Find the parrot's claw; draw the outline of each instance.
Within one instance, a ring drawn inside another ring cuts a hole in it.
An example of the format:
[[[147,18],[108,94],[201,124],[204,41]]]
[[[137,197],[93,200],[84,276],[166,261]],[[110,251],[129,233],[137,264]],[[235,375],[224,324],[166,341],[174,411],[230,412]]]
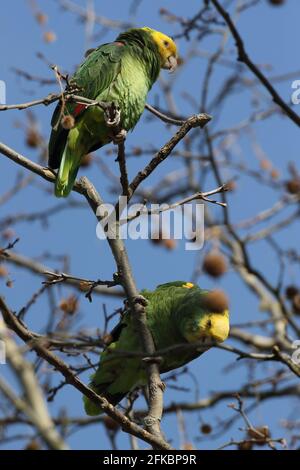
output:
[[[144,296],[140,295],[138,295],[133,298],[133,302],[136,303],[140,304],[145,307],[148,305],[148,301],[147,300]]]
[[[106,124],[109,127],[115,127],[119,126],[121,117],[121,111],[119,107],[114,103],[112,103],[104,109],[104,116]]]
[[[115,145],[118,145],[122,143],[126,140],[127,135],[127,131],[125,129],[121,129],[117,134],[112,136],[112,140]]]

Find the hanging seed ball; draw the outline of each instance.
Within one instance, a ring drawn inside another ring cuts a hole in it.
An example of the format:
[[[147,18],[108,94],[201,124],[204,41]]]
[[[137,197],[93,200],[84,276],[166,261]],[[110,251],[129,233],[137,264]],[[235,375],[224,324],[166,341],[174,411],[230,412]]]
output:
[[[248,431],[248,436],[251,438],[256,440],[255,444],[259,446],[261,446],[265,445],[267,439],[269,439],[271,435],[270,431],[268,426],[261,426],[251,429],[251,427]]]
[[[191,451],[195,449],[192,443],[188,442],[185,442],[182,446],[182,450]]]
[[[34,129],[29,129],[26,134],[26,145],[32,148],[35,148],[39,146],[41,139],[40,141],[40,136],[38,132]]]
[[[300,178],[294,178],[288,181],[287,181],[285,186],[287,191],[291,194],[296,194],[300,193]]]
[[[236,190],[237,188],[237,184],[235,180],[231,180],[226,184],[226,188],[228,192],[232,192]]]
[[[212,312],[218,313],[222,313],[226,310],[228,309],[229,303],[228,299],[226,295],[222,290],[217,289],[210,292],[205,296],[204,301],[205,308]]]
[[[278,180],[280,176],[280,174],[279,170],[278,170],[275,168],[274,167],[271,171],[270,175],[273,180]]]
[[[68,298],[62,299],[59,305],[59,307],[63,312],[67,314],[72,315],[78,310],[79,303],[77,297],[74,295],[70,295]]]
[[[105,427],[108,431],[112,431],[116,432],[118,431],[120,427],[119,423],[117,423],[114,419],[107,415],[105,415],[103,419],[103,423]]]
[[[176,240],[172,239],[162,239],[161,243],[163,244],[166,249],[170,250],[174,250],[176,247]]]
[[[6,267],[4,265],[0,265],[0,277],[6,277],[8,275],[8,271]]]
[[[247,440],[246,440],[242,442],[237,446],[238,450],[252,450],[253,444],[251,441]]]
[[[142,148],[140,147],[134,147],[132,150],[132,154],[135,156],[140,156],[143,152]]]
[[[81,161],[81,166],[84,167],[89,167],[91,164],[93,160],[93,158],[92,154],[88,154],[84,155]]]
[[[37,22],[41,25],[44,25],[48,20],[48,19],[47,15],[41,12],[39,12],[36,14],[36,18]]]
[[[80,281],[79,285],[79,289],[83,292],[87,292],[91,287],[91,283],[87,281]]]
[[[292,301],[292,305],[294,313],[299,314],[300,314],[300,293],[298,293],[293,297]]]
[[[272,162],[269,160],[264,158],[260,160],[260,168],[265,171],[271,171],[272,167]]]
[[[169,250],[173,250],[176,248],[177,244],[176,240],[164,238],[164,234],[161,232],[157,232],[151,240],[152,243],[156,245],[161,245],[165,247],[165,248]]]
[[[203,263],[202,267],[204,272],[212,277],[217,278],[223,275],[227,270],[227,263],[225,257],[220,253],[216,251],[212,251],[208,253],[207,253],[203,261]]]
[[[291,300],[297,295],[299,291],[297,287],[293,285],[290,285],[286,287],[285,294],[287,298]]]
[[[206,435],[211,433],[212,429],[211,425],[207,423],[204,423],[202,424],[200,429],[202,434],[206,434]]]
[[[5,229],[2,233],[2,236],[5,240],[9,240],[16,236],[16,232],[12,229],[10,228]]]
[[[39,450],[41,449],[40,445],[38,441],[34,439],[32,439],[26,446],[24,449],[25,450]]]
[[[285,0],[269,0],[269,3],[274,6],[280,6],[284,4],[285,2]]]
[[[52,31],[46,31],[43,36],[43,38],[46,43],[50,43],[54,42],[57,38],[55,33]]]
[[[73,128],[75,124],[75,120],[73,116],[69,115],[65,115],[61,120],[61,124],[64,129],[69,130]]]

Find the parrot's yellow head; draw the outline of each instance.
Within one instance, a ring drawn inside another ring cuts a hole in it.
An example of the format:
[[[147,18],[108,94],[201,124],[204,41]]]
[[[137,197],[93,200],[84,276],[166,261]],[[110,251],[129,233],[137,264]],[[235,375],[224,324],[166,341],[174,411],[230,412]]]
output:
[[[208,313],[201,316],[197,326],[197,328],[193,328],[186,339],[190,342],[194,342],[203,340],[208,341],[215,341],[220,343],[226,340],[229,334],[230,325],[229,324],[229,312],[230,311],[226,310],[222,313]]]
[[[153,41],[156,45],[158,49],[160,55],[161,61],[161,68],[168,69],[171,73],[176,69],[178,56],[177,53],[177,48],[175,43],[172,38],[158,31],[152,29],[148,27],[143,27],[142,30],[147,31],[150,35]]]
[[[229,334],[229,313],[227,309],[224,313],[212,313],[208,315],[200,326],[200,330],[202,326],[204,334],[213,340],[217,342],[222,342],[226,340]]]

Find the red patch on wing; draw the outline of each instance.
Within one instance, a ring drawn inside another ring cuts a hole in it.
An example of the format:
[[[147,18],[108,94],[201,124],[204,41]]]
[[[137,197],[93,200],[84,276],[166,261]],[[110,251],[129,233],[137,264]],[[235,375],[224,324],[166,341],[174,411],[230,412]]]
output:
[[[76,117],[80,114],[85,110],[87,106],[84,104],[80,104],[76,105],[76,106],[74,110],[73,115],[75,117]]]
[[[112,43],[119,47],[125,46],[124,45],[124,43],[120,41],[116,41]]]

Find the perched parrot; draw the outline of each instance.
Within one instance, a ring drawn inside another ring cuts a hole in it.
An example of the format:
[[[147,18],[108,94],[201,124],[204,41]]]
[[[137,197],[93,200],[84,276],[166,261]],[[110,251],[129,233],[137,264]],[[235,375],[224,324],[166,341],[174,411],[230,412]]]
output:
[[[146,27],[129,30],[120,34],[114,42],[102,45],[88,54],[85,60],[79,67],[69,82],[71,86],[77,86],[80,90],[75,94],[94,100],[117,104],[120,109],[120,128],[125,131],[132,130],[142,115],[146,101],[147,94],[158,77],[161,68],[173,71],[177,65],[177,50],[174,41],[164,34]],[[66,197],[72,189],[82,159],[86,154],[107,144],[113,140],[111,130],[106,124],[103,110],[96,106],[90,106],[68,102],[62,112],[61,103],[56,106],[51,122],[52,130],[49,143],[49,167],[55,169],[59,168],[55,186],[55,196],[60,197]],[[65,125],[68,117],[72,125]]]
[[[164,355],[159,367],[161,374],[182,366],[199,356],[210,347],[208,343],[217,342],[223,342],[229,335],[229,309],[215,313],[206,306],[206,299],[209,291],[203,290],[196,285],[182,281],[176,281],[160,285],[153,291],[144,290],[140,293],[149,301],[146,309],[147,323],[153,337],[156,350],[160,350],[181,344],[202,343],[201,351],[190,349],[174,351]],[[140,343],[134,327],[130,311],[126,311],[120,321],[111,333],[110,342],[102,353],[98,369],[91,379],[90,387],[97,393],[107,398],[109,402],[116,406],[134,387],[147,384],[146,371],[140,357],[126,357],[126,352],[141,351]],[[84,399],[85,410],[88,415],[96,415],[101,413],[101,409],[85,396]]]

